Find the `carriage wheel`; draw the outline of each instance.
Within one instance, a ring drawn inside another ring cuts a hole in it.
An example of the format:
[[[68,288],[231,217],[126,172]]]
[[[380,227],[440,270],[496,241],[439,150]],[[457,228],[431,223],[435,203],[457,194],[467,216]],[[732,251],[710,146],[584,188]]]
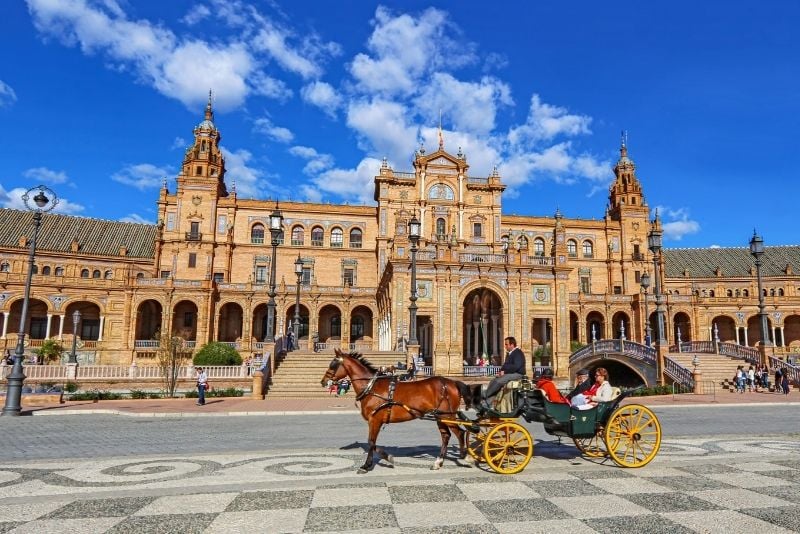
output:
[[[582,454],[591,458],[600,458],[608,455],[602,433],[599,432],[590,438],[573,438],[575,445]]]
[[[605,429],[604,438],[608,453],[619,466],[637,468],[646,465],[655,457],[660,447],[661,439],[661,430],[659,421],[651,410],[644,406],[636,404],[631,404],[620,408],[611,415]]]
[[[483,448],[487,434],[494,425],[493,423],[476,423],[480,428],[477,433],[466,429],[466,437],[465,435],[467,451],[477,464],[484,460],[483,459],[484,452]]]
[[[484,458],[488,465],[496,472],[502,474],[514,474],[523,470],[529,462],[533,454],[533,440],[527,429],[517,423],[509,421],[503,421],[490,430],[486,436],[484,444]]]

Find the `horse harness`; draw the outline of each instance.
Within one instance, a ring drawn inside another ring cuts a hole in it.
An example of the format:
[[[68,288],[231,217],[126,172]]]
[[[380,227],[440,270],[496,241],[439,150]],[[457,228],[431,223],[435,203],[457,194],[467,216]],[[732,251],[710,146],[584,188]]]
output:
[[[438,415],[455,412],[443,412],[437,409],[425,412],[394,400],[394,396],[398,381],[398,377],[394,375],[385,375],[375,374],[369,381],[366,387],[356,396],[355,401],[361,401],[370,395],[385,401],[371,412],[371,417],[382,410],[396,406],[403,408],[414,417],[422,419],[436,419]],[[387,378],[389,382],[388,389],[386,397],[378,394],[373,391],[375,384],[379,378]],[[447,397],[446,393],[447,383],[441,382],[442,396],[439,404]],[[391,412],[390,412],[386,424],[390,424]],[[448,408],[452,408],[450,404],[448,399]]]

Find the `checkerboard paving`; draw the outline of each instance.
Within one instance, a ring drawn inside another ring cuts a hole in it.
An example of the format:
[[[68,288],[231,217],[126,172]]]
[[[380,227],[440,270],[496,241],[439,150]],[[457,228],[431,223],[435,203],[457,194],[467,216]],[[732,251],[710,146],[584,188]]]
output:
[[[365,481],[358,483],[319,483],[311,489],[288,488],[252,491],[210,491],[176,495],[48,500],[0,505],[0,532],[139,533],[144,532],[175,533],[284,532],[467,533],[569,532],[575,534],[595,532],[624,533],[756,532],[760,534],[800,532],[800,466],[795,459],[766,461],[697,464],[629,470],[619,468],[534,471],[512,476],[485,474],[465,476],[464,471],[450,470],[446,476],[432,475],[411,480]]]

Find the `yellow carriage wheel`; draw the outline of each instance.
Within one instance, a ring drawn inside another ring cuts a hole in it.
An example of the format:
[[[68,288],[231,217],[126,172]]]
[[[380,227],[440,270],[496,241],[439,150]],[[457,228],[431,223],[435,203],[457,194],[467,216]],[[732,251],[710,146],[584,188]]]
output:
[[[607,452],[602,433],[599,432],[590,438],[573,438],[575,445],[583,455],[592,458],[599,458],[607,456]]]
[[[605,429],[604,437],[607,450],[612,459],[620,466],[636,468],[644,466],[655,457],[660,447],[661,439],[661,430],[659,421],[653,412],[645,406],[632,404],[617,409],[610,417]]]
[[[484,443],[484,458],[488,465],[496,472],[502,474],[514,474],[523,470],[529,462],[533,454],[533,440],[528,430],[516,422],[504,421],[495,426],[487,433]]]

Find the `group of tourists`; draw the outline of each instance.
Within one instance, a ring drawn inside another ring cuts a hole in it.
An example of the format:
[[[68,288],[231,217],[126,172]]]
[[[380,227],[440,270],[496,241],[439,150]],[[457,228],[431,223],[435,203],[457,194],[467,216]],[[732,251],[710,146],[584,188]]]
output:
[[[743,365],[739,365],[733,378],[735,389],[738,393],[753,392],[760,392],[760,387],[766,391],[770,391],[770,373],[769,368],[765,365],[751,365],[746,370]],[[774,374],[774,392],[778,393],[789,394],[789,378],[786,369],[776,368]]]

